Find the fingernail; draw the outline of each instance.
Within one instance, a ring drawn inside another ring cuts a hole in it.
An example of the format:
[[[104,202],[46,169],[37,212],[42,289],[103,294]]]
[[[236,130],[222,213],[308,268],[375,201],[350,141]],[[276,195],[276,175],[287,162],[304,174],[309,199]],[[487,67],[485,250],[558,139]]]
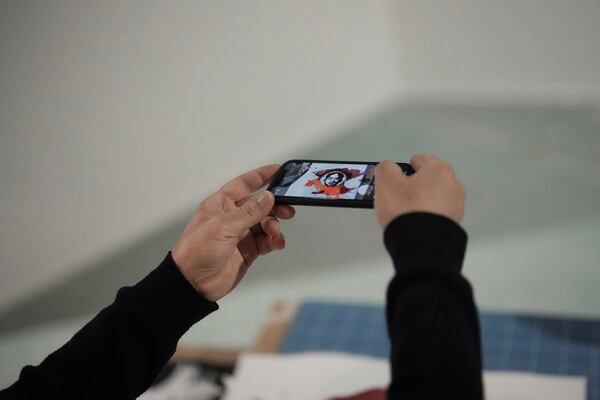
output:
[[[265,191],[258,196],[257,201],[259,203],[261,203],[268,199],[269,195],[269,192]]]

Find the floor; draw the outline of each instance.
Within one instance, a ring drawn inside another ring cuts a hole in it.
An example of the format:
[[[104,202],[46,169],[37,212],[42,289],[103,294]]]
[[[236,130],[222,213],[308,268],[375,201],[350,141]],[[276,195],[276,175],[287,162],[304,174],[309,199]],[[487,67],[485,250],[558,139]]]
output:
[[[398,101],[363,121],[339,132],[336,137],[287,157],[295,158],[377,160],[386,158],[404,162],[415,152],[431,152],[452,163],[468,190],[464,226],[470,237],[464,272],[474,286],[478,303],[482,309],[600,318],[600,134],[600,108],[586,105],[454,104]],[[267,314],[269,305],[279,299],[326,299],[383,304],[386,284],[393,271],[381,243],[381,233],[370,210],[327,209],[300,207],[295,219],[284,224],[288,248],[257,263],[239,288],[220,302],[221,309],[193,328],[182,339],[182,343],[209,346],[246,346],[251,344]],[[63,343],[104,305],[109,303],[118,287],[135,282],[159,262],[173,243],[193,208],[165,227],[124,246],[121,250],[89,265],[82,272],[0,314],[0,388],[16,380],[21,366],[38,362]]]

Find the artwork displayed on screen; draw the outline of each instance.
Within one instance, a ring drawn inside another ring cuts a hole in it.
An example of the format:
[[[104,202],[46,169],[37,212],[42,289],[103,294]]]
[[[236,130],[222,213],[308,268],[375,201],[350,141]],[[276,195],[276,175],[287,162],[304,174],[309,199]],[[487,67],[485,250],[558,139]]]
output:
[[[374,164],[351,164],[341,163],[303,162],[286,164],[286,172],[278,184],[272,189],[275,196],[287,196],[319,199],[372,200],[374,189]]]

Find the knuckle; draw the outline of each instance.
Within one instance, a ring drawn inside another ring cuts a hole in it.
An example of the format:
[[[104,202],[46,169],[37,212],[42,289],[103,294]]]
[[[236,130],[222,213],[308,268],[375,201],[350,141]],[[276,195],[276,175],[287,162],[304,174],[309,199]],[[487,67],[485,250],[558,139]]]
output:
[[[210,205],[212,201],[211,196],[205,199],[198,205],[197,210],[197,211],[201,211],[205,210],[210,207]]]
[[[244,216],[249,219],[252,219],[254,214],[255,206],[253,201],[249,201],[245,203],[239,208]]]
[[[221,200],[219,192],[216,192],[205,199],[199,204],[198,209],[199,211],[204,210],[210,210],[215,208],[215,205],[219,205]]]
[[[433,154],[427,153],[417,153],[411,157],[411,160],[414,159],[423,161],[436,159],[436,158]]]
[[[450,165],[445,163],[441,163],[439,167],[439,172],[445,175],[449,176],[453,176],[455,175],[454,168]]]
[[[217,202],[217,204],[223,204],[225,201],[227,197],[226,193],[224,191],[220,190],[219,191],[212,195],[211,197],[213,197],[213,201]]]
[[[424,154],[419,153],[417,154],[412,155],[410,159],[410,163],[413,164],[417,163],[423,159],[424,155]]]

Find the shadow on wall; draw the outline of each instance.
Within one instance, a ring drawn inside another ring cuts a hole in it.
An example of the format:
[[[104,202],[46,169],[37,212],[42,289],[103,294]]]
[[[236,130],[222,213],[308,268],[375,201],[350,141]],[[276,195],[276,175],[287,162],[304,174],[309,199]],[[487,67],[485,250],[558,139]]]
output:
[[[334,138],[289,158],[369,160],[392,159],[406,162],[412,154],[425,151],[434,153],[451,162],[468,189],[467,208],[464,224],[472,237],[487,237],[527,229],[534,229],[588,216],[600,212],[600,124],[598,108],[583,106],[556,106],[486,105],[427,103],[398,103],[363,122],[347,129]],[[159,263],[177,239],[192,211],[155,232],[84,268],[78,273],[22,302],[0,314],[0,332],[96,312],[111,302],[119,287],[135,283]],[[380,230],[371,210],[357,210],[299,207],[296,218],[283,224],[288,243],[285,252],[269,255],[259,261],[260,267],[252,269],[245,281],[267,278],[284,281],[298,274],[318,274],[323,268],[343,270],[345,264],[385,257]]]

